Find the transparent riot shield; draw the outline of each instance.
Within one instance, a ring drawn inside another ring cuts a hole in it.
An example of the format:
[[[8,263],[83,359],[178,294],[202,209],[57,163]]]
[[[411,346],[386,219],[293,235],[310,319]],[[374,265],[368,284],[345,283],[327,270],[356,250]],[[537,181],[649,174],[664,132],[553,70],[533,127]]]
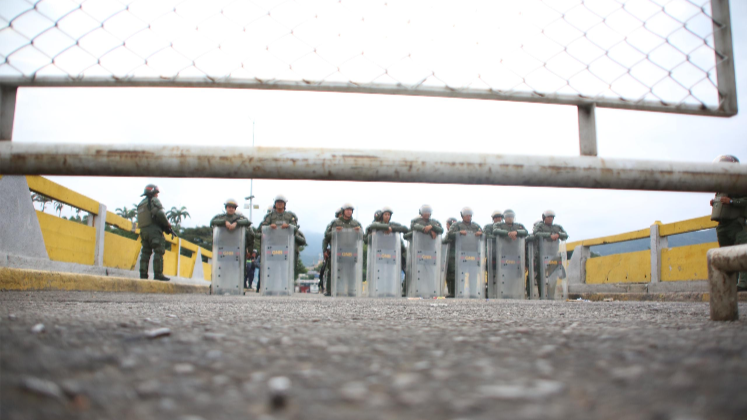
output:
[[[441,259],[441,237],[437,234],[435,239],[429,234],[413,231],[411,252],[407,254],[412,256],[410,263],[410,273],[407,288],[407,297],[415,297],[430,298],[443,296],[440,265]]]
[[[485,290],[485,274],[483,253],[485,248],[484,235],[477,236],[472,232],[467,232],[466,235],[457,234],[455,244],[455,254],[456,264],[455,269],[456,293],[455,297],[460,298],[484,298]]]
[[[448,259],[450,243],[442,243],[441,247],[441,251],[440,260],[441,261],[440,272],[441,280],[440,278],[441,290],[441,294],[445,294],[448,288],[447,285],[447,281],[449,258]]]
[[[213,227],[213,252],[212,275],[212,293],[221,295],[226,294],[239,295],[243,295],[244,291],[243,289],[245,266],[244,258],[245,252],[245,227],[240,226],[233,230],[220,226]]]
[[[363,260],[362,262],[363,249],[362,232],[351,229],[344,229],[340,231],[332,230],[332,249],[334,253],[332,260],[331,276],[331,292],[332,296],[337,296],[360,297],[362,293],[362,274]]]
[[[294,233],[292,229],[273,229],[268,226],[262,226],[261,249],[261,256],[262,254],[260,275],[262,276],[260,293],[264,296],[288,296],[292,294],[294,290],[295,244],[294,237]]]
[[[494,239],[489,241],[489,249],[491,244],[495,253],[494,258],[489,255],[489,259],[493,259],[495,265],[492,271],[493,277],[489,277],[489,297],[493,298],[508,299],[524,299],[525,295],[525,238],[518,238],[514,240],[507,236],[499,236]]]
[[[558,283],[560,282],[562,292],[563,286],[563,282],[566,278],[567,255],[565,252],[565,241],[558,240],[554,241],[549,238],[535,238],[538,243],[539,265],[539,279],[543,287],[540,287],[540,299],[547,299],[551,300],[556,299],[556,291]],[[546,296],[543,289],[546,284]]]
[[[401,297],[401,258],[400,233],[386,233],[382,231],[375,231],[371,234],[369,246],[369,261],[367,274],[368,292],[368,297]]]

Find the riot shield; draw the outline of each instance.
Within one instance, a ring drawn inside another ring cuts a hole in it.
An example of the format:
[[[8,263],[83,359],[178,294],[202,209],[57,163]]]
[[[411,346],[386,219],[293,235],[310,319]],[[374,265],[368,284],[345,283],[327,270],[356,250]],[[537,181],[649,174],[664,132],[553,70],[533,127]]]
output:
[[[400,233],[386,233],[382,231],[375,231],[371,234],[369,246],[369,261],[367,274],[368,292],[368,297],[401,297],[401,258]]]
[[[363,265],[362,256],[363,255],[362,232],[351,229],[344,229],[338,232],[336,229],[332,231],[332,249],[334,253],[332,260],[331,279],[331,292],[332,296],[337,296],[360,297],[362,292],[362,269]]]
[[[441,290],[442,295],[446,293],[448,288],[447,285],[447,281],[449,258],[448,259],[450,243],[442,243],[441,247],[441,251],[440,260],[441,261],[440,272],[441,280],[440,278]]]
[[[244,293],[243,287],[245,268],[244,258],[245,252],[245,227],[240,226],[233,230],[230,230],[222,226],[217,226],[213,228],[213,252],[212,275],[212,293],[221,295],[225,294],[240,295]]]
[[[435,239],[430,234],[414,231],[412,239],[412,245],[408,256],[412,255],[410,262],[410,271],[409,280],[407,286],[407,297],[415,297],[430,298],[443,296],[442,284],[440,267],[441,255],[441,237],[437,235]]]
[[[536,269],[535,260],[536,253],[535,242],[536,238],[530,234],[526,239],[525,245],[527,266],[526,293],[527,299],[532,300],[537,298],[538,294],[535,293],[534,288],[536,280]]]
[[[556,288],[560,280],[562,289],[562,283],[566,278],[567,255],[565,252],[565,241],[558,240],[554,241],[548,238],[542,238],[537,238],[539,259],[539,278],[541,283],[546,286],[547,294],[541,293],[539,298],[552,300],[556,298]],[[544,293],[543,287],[539,289]]]
[[[490,298],[511,299],[524,299],[525,295],[525,278],[524,274],[525,260],[525,242],[524,238],[518,238],[514,240],[507,236],[498,236],[488,242],[489,273],[488,282],[488,295]],[[491,248],[495,251],[493,257],[490,253]],[[494,268],[490,266],[494,264]]]
[[[273,229],[268,226],[262,226],[261,249],[261,256],[262,254],[260,275],[262,276],[260,293],[264,296],[290,296],[294,290],[295,247],[294,237],[294,233],[292,229]]]
[[[485,248],[484,239],[483,235],[477,236],[472,232],[467,232],[466,235],[457,234],[455,244],[455,254],[456,264],[455,268],[456,282],[456,298],[484,298],[485,290],[485,274],[483,252]]]

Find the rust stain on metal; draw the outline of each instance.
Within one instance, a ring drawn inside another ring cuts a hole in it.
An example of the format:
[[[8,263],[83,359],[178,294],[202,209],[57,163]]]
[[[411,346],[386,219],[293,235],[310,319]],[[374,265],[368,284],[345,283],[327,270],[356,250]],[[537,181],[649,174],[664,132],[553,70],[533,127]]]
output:
[[[151,152],[146,151],[128,150],[103,150],[97,149],[94,154],[99,155],[113,156],[119,158],[127,158],[148,157],[155,156],[155,154]]]
[[[369,159],[378,160],[379,158],[378,156],[366,155],[342,155],[342,158],[346,158],[363,159]]]

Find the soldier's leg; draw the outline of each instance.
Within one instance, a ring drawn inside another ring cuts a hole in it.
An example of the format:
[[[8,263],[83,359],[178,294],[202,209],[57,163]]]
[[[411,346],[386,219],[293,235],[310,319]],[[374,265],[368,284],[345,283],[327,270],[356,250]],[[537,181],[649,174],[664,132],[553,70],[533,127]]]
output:
[[[140,270],[140,275],[141,279],[148,279],[148,270],[150,257],[153,251],[150,242],[150,232],[146,230],[141,230],[141,241],[142,249],[141,247]]]
[[[154,253],[154,260],[153,264],[154,272],[154,279],[170,280],[164,276],[163,272],[164,264],[163,257],[165,253],[165,239],[162,233],[158,232],[160,233],[154,235],[154,237],[151,241]]]
[[[740,228],[734,226],[739,222],[736,220],[733,221],[720,223],[716,228],[717,238],[720,247],[731,246],[735,244],[736,235]]]
[[[454,265],[455,265],[453,260],[451,260],[447,268],[447,284],[448,292],[447,296],[454,297],[456,296],[455,283],[455,269]]]

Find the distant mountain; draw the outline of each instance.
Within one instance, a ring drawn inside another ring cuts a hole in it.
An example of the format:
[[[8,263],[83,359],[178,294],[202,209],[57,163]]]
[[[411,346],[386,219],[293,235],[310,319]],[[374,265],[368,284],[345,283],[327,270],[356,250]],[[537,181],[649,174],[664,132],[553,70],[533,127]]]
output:
[[[316,232],[304,232],[307,243],[307,245],[301,253],[300,257],[305,266],[312,266],[319,260],[319,256],[322,252],[322,248],[323,234]]]
[[[636,240],[618,243],[601,245],[591,247],[591,252],[600,256],[604,256],[623,253],[627,253],[646,250],[650,250],[650,238]],[[693,232],[670,236],[668,244],[670,248],[713,242],[717,242],[715,229],[710,229]]]

